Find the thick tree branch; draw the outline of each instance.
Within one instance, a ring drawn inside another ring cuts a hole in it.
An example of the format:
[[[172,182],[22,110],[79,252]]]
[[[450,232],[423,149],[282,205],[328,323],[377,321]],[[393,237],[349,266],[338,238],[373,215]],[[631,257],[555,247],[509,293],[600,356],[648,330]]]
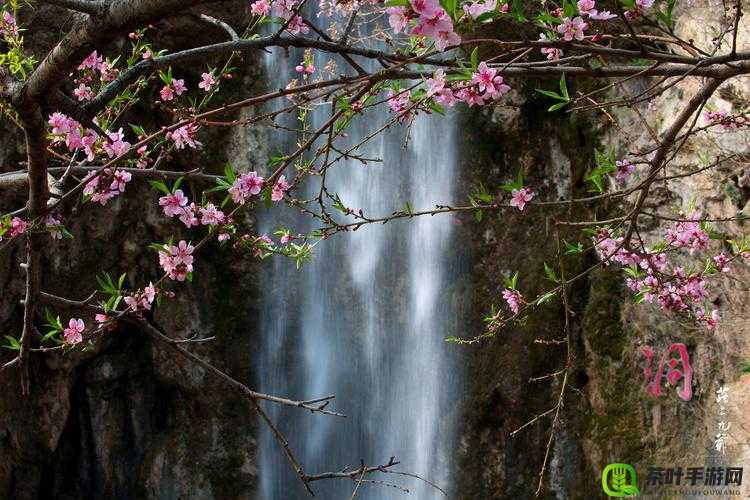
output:
[[[105,2],[98,0],[40,0],[44,3],[61,7],[98,17],[104,13],[106,6]]]

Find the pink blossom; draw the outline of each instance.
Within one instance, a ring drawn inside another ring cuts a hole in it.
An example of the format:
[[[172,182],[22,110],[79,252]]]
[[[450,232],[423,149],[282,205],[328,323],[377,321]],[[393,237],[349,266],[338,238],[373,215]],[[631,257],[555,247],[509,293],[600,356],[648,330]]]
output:
[[[497,0],[486,0],[482,3],[478,2],[480,1],[475,1],[470,4],[464,4],[463,7],[465,13],[469,16],[475,19],[487,12],[491,12],[495,10],[497,4]]]
[[[201,217],[201,224],[206,225],[219,225],[223,223],[225,219],[224,213],[216,208],[212,203],[208,203],[205,207],[201,207],[199,210]]]
[[[209,92],[211,88],[215,85],[216,81],[212,75],[212,74],[204,72],[201,76],[202,80],[197,86],[202,89],[206,92]]]
[[[253,15],[267,15],[270,11],[271,6],[267,0],[257,0],[251,4],[251,11]]]
[[[707,248],[709,241],[709,237],[700,227],[699,223],[690,221],[676,222],[673,228],[667,230],[665,237],[668,243],[678,248],[685,247],[689,248],[692,253],[697,250],[703,250]],[[699,219],[699,214],[695,213],[689,218],[694,219]]]
[[[156,296],[158,290],[155,288],[152,282],[149,282],[149,285],[144,288],[144,296],[146,299],[148,303],[153,303],[154,300]]]
[[[69,326],[63,330],[63,334],[65,342],[69,344],[74,345],[79,343],[83,341],[82,333],[85,329],[85,325],[83,319],[77,319],[71,318],[69,321]]]
[[[595,8],[596,6],[595,0],[578,0],[577,5],[579,11],[581,15],[590,15],[591,11],[596,12]]]
[[[402,120],[406,118],[405,114],[409,106],[411,93],[407,90],[405,91],[395,91],[391,89],[388,93],[388,98],[387,102],[391,111],[392,112],[401,115]]]
[[[229,238],[230,240],[230,235],[227,233],[219,233],[218,237],[217,238],[219,242],[223,242],[228,240]]]
[[[257,175],[256,171],[254,171],[243,174],[235,180],[232,186],[229,190],[229,193],[235,203],[243,204],[249,196],[259,194],[264,184],[264,179]]]
[[[433,0],[410,0],[410,4],[413,10],[417,13],[423,15],[429,16],[434,15],[437,11],[442,9],[437,1]]]
[[[637,7],[644,9],[646,9],[652,7],[654,3],[654,0],[636,0],[635,2]]]
[[[480,92],[484,92],[484,97],[491,98],[497,98],[503,95],[509,91],[510,87],[504,83],[503,76],[496,76],[497,70],[489,68],[485,61],[478,64],[478,72],[472,75],[472,82],[478,86]]]
[[[146,49],[143,53],[142,55],[142,59],[147,60],[147,59],[151,59],[153,57],[153,53],[150,49]]]
[[[726,273],[730,271],[729,263],[729,259],[723,252],[713,257],[713,260],[717,266],[720,271]]]
[[[575,38],[577,40],[583,40],[584,36],[584,30],[588,29],[588,24],[580,17],[576,17],[572,19],[568,18],[563,18],[563,23],[558,26],[557,30],[563,37],[564,41],[571,41]]]
[[[289,243],[294,240],[294,238],[290,233],[286,232],[281,236],[280,241],[281,245],[285,245]]]
[[[483,97],[474,86],[470,87],[464,88],[455,93],[456,98],[461,101],[466,103],[469,107],[473,107],[475,105],[481,106],[485,104],[485,102]]]
[[[90,87],[84,84],[85,83],[80,83],[79,85],[73,92],[79,101],[91,100],[93,98],[93,94]]]
[[[388,20],[389,24],[395,33],[397,34],[403,31],[405,31],[408,24],[409,19],[407,15],[407,10],[403,7],[390,7],[385,10],[389,17]]]
[[[514,314],[518,314],[520,310],[520,306],[523,302],[523,297],[518,291],[506,288],[502,293],[503,298],[507,303],[509,307]]]
[[[452,90],[446,86],[444,70],[441,68],[436,70],[432,78],[427,80],[427,97],[433,97],[437,103],[447,106],[453,106],[456,100]]]
[[[11,238],[17,237],[25,232],[27,228],[27,223],[22,219],[18,217],[13,217],[10,227],[9,236]]]
[[[103,60],[102,56],[98,56],[96,49],[84,59],[78,67],[79,70],[90,68],[90,69],[95,70],[99,68]]]
[[[98,139],[98,134],[90,129],[87,129],[84,136],[81,139],[81,144],[86,154],[88,161],[93,161],[95,157],[95,145]],[[126,142],[121,145],[127,144]]]
[[[52,127],[52,134],[66,134],[79,125],[76,121],[59,112],[55,112],[49,116],[48,122]]]
[[[18,27],[15,19],[11,13],[7,10],[3,12],[2,19],[0,23],[0,34],[7,34],[11,36],[18,36]]]
[[[49,214],[46,219],[45,224],[46,228],[50,233],[51,239],[62,239],[63,235],[62,227],[62,223],[59,217],[55,214]]]
[[[183,79],[173,79],[172,82],[172,87],[174,90],[175,94],[179,96],[187,90],[187,88],[185,84]]]
[[[119,71],[113,68],[109,62],[105,61],[100,64],[100,77],[102,81],[106,82],[113,81]]]
[[[285,192],[290,188],[290,184],[287,181],[284,175],[281,175],[277,181],[272,189],[271,198],[274,202],[280,201],[283,197]]]
[[[160,91],[160,96],[163,101],[170,101],[174,99],[174,91],[171,86],[167,85],[165,85]]]
[[[121,128],[116,132],[108,132],[109,141],[105,141],[102,146],[109,158],[118,157],[123,155],[128,152],[131,146],[129,142],[123,140],[124,138],[123,129]]]
[[[617,14],[612,14],[609,10],[601,11],[600,12],[592,11],[589,15],[589,19],[595,20],[606,21],[617,17]]]
[[[411,33],[415,35],[427,36],[433,38],[438,49],[442,51],[448,46],[460,43],[461,39],[455,32],[451,19],[442,7],[432,0],[413,0],[412,5],[420,15],[417,21],[417,25],[412,29]],[[413,6],[418,5],[421,11]]]
[[[130,172],[118,170],[115,170],[113,176],[113,180],[110,186],[110,190],[114,191],[125,192],[125,185],[131,180],[132,176]]]
[[[316,69],[314,65],[310,64],[309,65],[307,64],[303,61],[295,67],[295,71],[299,73],[304,73],[310,75],[314,73]]]
[[[159,204],[162,208],[165,215],[169,217],[172,217],[176,215],[180,215],[183,211],[183,207],[187,206],[188,200],[184,195],[183,190],[177,189],[173,194],[160,197],[159,200]]]
[[[306,35],[309,31],[309,28],[301,16],[295,15],[289,22],[287,27],[287,31],[293,35],[297,35],[301,33]]]
[[[256,246],[254,253],[255,257],[261,257],[263,249],[272,249],[273,245],[273,240],[266,234],[262,234],[255,239],[254,243]]]
[[[635,166],[626,158],[625,159],[616,161],[616,171],[615,178],[619,181],[623,181],[627,179],[635,170]]]
[[[542,54],[546,55],[548,60],[558,60],[563,55],[563,51],[561,49],[554,47],[542,47],[540,50]],[[547,39],[546,33],[541,33],[539,36],[539,40],[543,42],[552,41]]]
[[[95,320],[97,323],[99,328],[102,328],[106,323],[110,321],[111,318],[108,315],[100,313],[95,314]]]
[[[719,317],[718,310],[714,309],[708,317],[702,308],[696,311],[696,318],[699,322],[703,322],[706,324],[706,328],[710,331],[714,330],[717,324]]]
[[[180,150],[184,148],[186,145],[194,149],[202,147],[202,143],[194,139],[197,132],[197,127],[194,123],[190,123],[166,134],[166,137],[174,141],[176,149]]]
[[[147,151],[149,146],[143,145],[136,150],[137,154],[139,155],[136,164],[137,168],[142,169],[146,168],[151,161],[148,157]]]
[[[445,88],[445,74],[444,69],[440,68],[435,71],[432,78],[427,79],[427,96],[430,97],[437,94]]]
[[[193,258],[192,254],[194,250],[193,246],[182,240],[176,245],[164,245],[163,250],[159,252],[159,262],[161,266],[171,279],[179,281],[184,281],[188,274],[193,271]]]
[[[521,211],[523,211],[527,203],[533,198],[535,193],[528,187],[523,187],[525,188],[514,190],[512,192],[512,197],[510,203],[511,206],[516,207]]]
[[[198,208],[195,203],[191,203],[183,208],[182,211],[179,215],[179,220],[188,228],[199,225],[199,221],[196,216]]]

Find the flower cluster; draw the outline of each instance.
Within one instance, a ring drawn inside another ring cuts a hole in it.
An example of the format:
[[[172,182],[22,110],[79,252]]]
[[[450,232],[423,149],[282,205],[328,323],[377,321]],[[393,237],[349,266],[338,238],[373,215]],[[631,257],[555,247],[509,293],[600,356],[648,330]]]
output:
[[[303,18],[296,13],[299,7],[299,0],[275,0],[271,2],[268,0],[257,0],[251,4],[251,11],[253,15],[264,16],[270,13],[275,17],[281,18],[286,21],[286,31],[294,35],[309,33],[309,28]]]
[[[260,193],[266,181],[254,171],[251,171],[240,175],[229,189],[229,193],[235,203],[242,204],[252,195],[256,195]]]
[[[82,74],[73,80],[74,88],[73,93],[79,101],[87,101],[93,99],[94,93],[92,86],[101,83],[106,83],[115,79],[119,72],[112,64],[104,59],[97,51],[93,51],[81,62],[77,68]]]
[[[193,255],[194,247],[182,239],[177,245],[163,245],[163,250],[159,251],[159,264],[172,280],[184,281],[193,270]]]
[[[706,122],[710,125],[722,125],[724,130],[738,129],[739,128],[750,126],[750,119],[745,115],[729,116],[725,111],[708,111],[705,115]]]
[[[437,48],[441,51],[445,50],[448,46],[452,46],[461,42],[461,38],[454,30],[453,22],[448,14],[436,0],[410,0],[410,7],[389,7],[386,11],[389,17],[389,24],[395,33],[407,32],[411,35],[416,35],[430,38],[434,41]]]
[[[426,80],[426,96],[431,98],[439,105],[451,107],[457,102],[464,102],[470,107],[476,105],[481,106],[489,102],[500,98],[509,92],[511,88],[505,82],[503,77],[497,74],[498,70],[488,66],[486,62],[480,62],[477,67],[477,71],[472,73],[469,82],[456,82],[452,84],[448,83],[443,69],[437,69],[431,78]],[[403,113],[410,101],[410,95],[407,91],[396,94],[390,92],[388,104],[394,113]]]
[[[125,154],[130,150],[131,144],[124,140],[124,135],[122,127],[116,132],[107,132],[107,138],[103,139],[93,130],[89,129],[83,130],[79,122],[59,112],[55,112],[49,116],[48,122],[52,128],[53,143],[58,143],[64,141],[70,152],[83,149],[88,161],[92,161],[99,150],[104,151],[109,158],[119,157]]]
[[[586,32],[591,26],[590,21],[608,21],[618,16],[607,10],[597,10],[596,0],[578,0],[576,4],[578,16],[570,12],[566,16],[562,9],[558,8],[550,13],[559,20],[559,24],[543,23],[546,33],[539,34],[539,41],[553,43],[561,39],[566,42],[579,41],[583,40]],[[539,50],[550,60],[558,60],[565,54],[559,47],[545,46]]]
[[[624,12],[625,17],[629,20],[633,20],[636,19],[642,15],[644,11],[654,6],[655,0],[635,0],[635,5],[633,8],[629,9]]]
[[[0,35],[8,35],[14,37],[19,34],[18,27],[16,21],[14,17],[11,13],[7,11],[3,11],[0,20]]]
[[[315,66],[310,62],[303,61],[294,68],[297,73],[308,75],[312,75],[316,70]]]
[[[600,20],[605,21],[618,17],[607,10],[599,11],[596,8],[596,4],[595,0],[578,0],[577,5],[579,12],[583,17],[587,17],[593,20]]]
[[[0,242],[4,238],[2,237],[6,235],[11,238],[14,238],[26,232],[27,228],[27,222],[22,219],[18,217],[13,217],[12,219],[8,218],[4,219],[0,219]]]
[[[271,201],[277,202],[281,200],[286,192],[291,186],[287,181],[285,176],[281,175],[276,182],[273,187],[271,193]]]
[[[139,292],[124,298],[125,304],[130,308],[133,313],[139,313],[143,310],[147,311],[151,310],[151,306],[156,296],[157,290],[151,281],[149,285],[144,288],[143,292]]]
[[[485,1],[476,0],[471,3],[462,5],[465,14],[473,19],[477,19],[483,14],[494,11],[497,7],[497,0],[483,0]],[[509,9],[508,3],[504,3],[500,8],[499,11],[503,13],[507,13]]]
[[[520,310],[521,304],[523,304],[523,299],[522,295],[516,289],[505,288],[502,293],[503,298],[507,303],[509,307],[514,314],[518,314]]]
[[[87,181],[83,193],[90,196],[92,201],[99,203],[103,206],[107,204],[107,202],[125,191],[125,186],[132,179],[132,174],[126,171],[120,170],[114,170],[107,168],[98,174],[92,171],[83,180]]]
[[[198,128],[195,123],[190,123],[165,134],[167,138],[173,141],[176,149],[179,150],[184,149],[186,145],[193,149],[198,149],[202,147],[202,143],[196,140],[196,136]]]
[[[614,237],[609,229],[601,228],[593,238],[595,248],[606,266],[613,260],[627,267],[626,286],[639,295],[640,299],[649,302],[656,302],[662,310],[671,312],[692,311],[697,321],[705,324],[707,328],[714,329],[719,315],[715,310],[708,316],[700,305],[708,297],[706,277],[716,272],[729,272],[731,259],[723,253],[714,256],[701,271],[691,271],[682,266],[670,265],[667,254],[668,250],[688,249],[690,253],[708,249],[709,235],[700,223],[693,221],[699,218],[699,213],[692,213],[689,220],[680,220],[665,232],[665,242],[657,248],[641,252],[634,252],[623,247],[623,237]]]
[[[163,101],[169,101],[174,100],[175,96],[179,96],[188,90],[183,79],[171,79],[171,81],[164,86],[160,91],[160,96]]]
[[[55,213],[52,213],[47,215],[45,223],[46,228],[49,232],[52,239],[63,239],[64,229],[59,215]]]

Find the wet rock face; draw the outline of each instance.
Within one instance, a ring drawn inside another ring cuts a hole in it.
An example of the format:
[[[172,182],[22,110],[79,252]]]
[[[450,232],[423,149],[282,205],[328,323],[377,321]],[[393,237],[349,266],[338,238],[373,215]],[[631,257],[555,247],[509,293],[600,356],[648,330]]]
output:
[[[739,261],[733,268],[735,279],[717,278],[708,301],[721,310],[722,320],[712,334],[686,320],[664,314],[654,306],[635,304],[616,267],[597,270],[571,292],[574,367],[571,372],[573,391],[569,393],[545,478],[545,498],[577,498],[600,491],[601,470],[611,462],[628,462],[644,473],[649,466],[700,466],[712,464],[731,466],[748,462],[747,436],[740,426],[748,429],[747,378],[741,371],[742,361],[750,358],[746,327],[750,322],[750,297],[746,292],[750,269]],[[564,364],[564,350],[535,344],[533,339],[562,337],[562,310],[553,303],[521,328],[509,328],[499,337],[473,349],[465,410],[465,424],[458,447],[457,498],[529,498],[535,491],[550,429],[550,418],[544,417],[513,438],[510,432],[556,405],[559,383],[528,383],[528,379],[558,370]],[[493,188],[511,179],[520,167],[534,187],[541,185],[540,198],[550,200],[585,192],[581,176],[593,162],[593,149],[614,147],[619,158],[646,146],[651,135],[635,118],[615,113],[622,129],[634,131],[626,138],[599,116],[579,117],[574,121],[546,114],[531,89],[548,87],[542,82],[522,88],[511,98],[515,107],[474,113],[472,131],[465,137],[465,150],[472,152],[464,169],[470,176],[465,192],[472,193],[480,179]],[[532,210],[521,217],[513,212],[484,218],[481,223],[467,222],[464,229],[474,251],[473,299],[479,319],[490,303],[499,303],[502,279],[518,269],[523,293],[531,298],[550,285],[543,275],[543,262],[554,262],[554,250],[542,248],[553,239],[544,216]],[[663,212],[672,207],[687,211],[692,204],[710,218],[734,217],[740,209],[748,214],[747,163],[738,163],[654,186],[646,211]],[[640,348],[649,344],[660,354],[673,342],[686,343],[693,371],[693,399],[687,402],[678,398],[673,387],[658,399],[646,391]],[[710,151],[748,156],[748,134],[702,134],[690,141],[670,165],[669,174],[685,173],[706,164],[705,154]],[[702,44],[711,40],[720,10],[712,2],[695,2],[680,13],[679,36]],[[671,89],[652,107],[644,105],[641,111],[655,131],[662,132],[697,89],[697,83]],[[744,112],[749,95],[740,80],[724,84],[707,108],[733,113]],[[723,385],[730,391],[725,419],[733,425],[725,456],[712,450],[717,429],[716,389]],[[641,237],[651,242],[664,233],[649,220],[641,217]],[[720,230],[731,237],[748,233],[747,224],[723,224]],[[588,207],[602,219],[622,212],[621,206]],[[587,254],[577,267],[592,265],[596,257]],[[649,83],[633,81],[628,91],[634,92]],[[722,251],[715,245],[707,256]],[[747,39],[747,24],[739,38]]]
[[[132,328],[122,328],[100,341],[91,353],[32,354],[32,388],[29,397],[19,395],[16,372],[8,369],[0,375],[0,486],[0,498],[27,499],[51,498],[251,499],[256,485],[255,415],[245,401],[216,383],[205,372],[176,358]],[[130,183],[127,194],[110,206],[75,208],[70,231],[86,237],[49,243],[43,290],[79,300],[96,288],[95,274],[105,271],[117,276],[126,272],[126,288],[136,288],[159,276],[156,255],[142,249],[147,243],[181,236],[179,225],[163,217],[156,203],[158,195],[141,182]],[[178,290],[177,298],[163,303],[152,320],[172,338],[215,337],[211,342],[190,345],[189,349],[246,383],[251,383],[256,295],[252,260],[233,249],[212,245],[197,263],[194,284]],[[0,256],[0,332],[19,336],[22,313],[23,276],[17,269],[24,249],[18,244]],[[225,129],[205,131],[213,137],[202,156],[181,155],[165,168],[196,168],[199,158],[211,158],[209,169],[221,170],[228,156],[224,150],[237,142]],[[0,137],[1,171],[15,170],[23,158],[20,137],[3,121]],[[189,20],[179,18],[157,27],[164,44],[174,43],[188,28],[194,37],[218,35],[188,24]],[[235,81],[226,83],[226,100],[258,82],[257,65],[249,59],[240,61],[241,70]],[[31,21],[46,33],[62,33],[58,23],[68,19],[60,11],[39,6]],[[23,203],[23,193],[0,199],[2,212]],[[52,36],[33,39],[40,54],[52,43]],[[224,3],[225,7],[241,12],[244,5]],[[72,312],[55,310],[65,322]],[[83,317],[87,324],[93,324],[93,317]],[[200,76],[185,70],[197,82]]]

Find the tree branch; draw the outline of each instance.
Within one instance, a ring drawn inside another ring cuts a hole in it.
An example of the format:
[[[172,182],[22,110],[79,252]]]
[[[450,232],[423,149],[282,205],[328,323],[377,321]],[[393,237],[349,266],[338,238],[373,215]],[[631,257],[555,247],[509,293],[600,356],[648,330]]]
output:
[[[101,16],[105,10],[106,6],[104,2],[99,0],[40,0],[44,3],[73,10],[79,12],[88,14],[92,16]]]

